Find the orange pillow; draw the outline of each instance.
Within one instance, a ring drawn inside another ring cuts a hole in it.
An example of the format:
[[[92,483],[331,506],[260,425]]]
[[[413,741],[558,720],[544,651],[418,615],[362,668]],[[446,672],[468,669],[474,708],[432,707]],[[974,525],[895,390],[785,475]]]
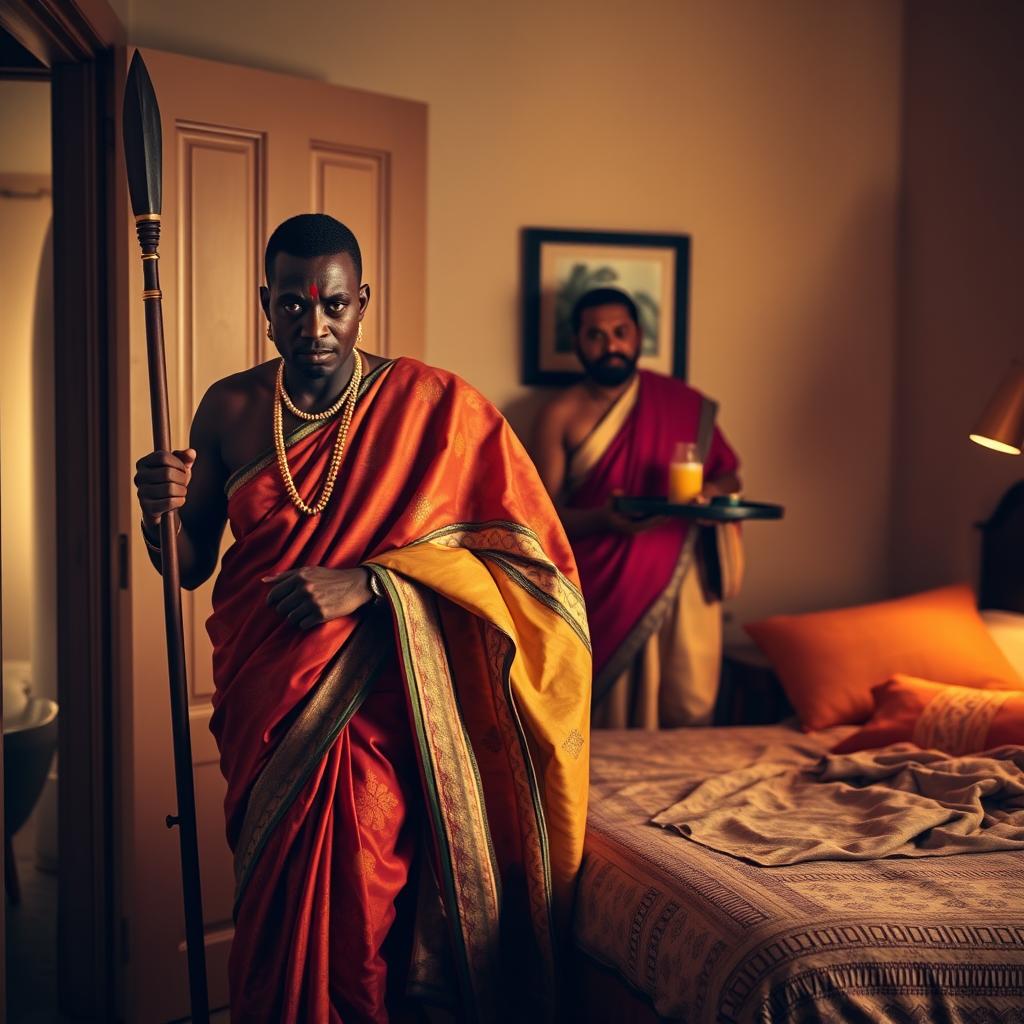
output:
[[[880,603],[802,615],[773,617],[744,627],[770,661],[804,729],[810,731],[841,724],[860,724],[870,716],[872,708],[871,690],[900,672],[945,683],[972,686],[993,678],[1024,688],[1023,682],[992,639],[978,613],[970,586],[956,585]]]
[[[864,727],[835,746],[833,753],[845,753],[882,747],[899,742],[911,742],[925,749],[937,749],[953,755],[968,754],[1008,744],[1024,744],[1024,692],[1003,682],[991,681],[981,687],[964,687],[932,682],[903,675],[897,676],[873,690],[875,712]]]

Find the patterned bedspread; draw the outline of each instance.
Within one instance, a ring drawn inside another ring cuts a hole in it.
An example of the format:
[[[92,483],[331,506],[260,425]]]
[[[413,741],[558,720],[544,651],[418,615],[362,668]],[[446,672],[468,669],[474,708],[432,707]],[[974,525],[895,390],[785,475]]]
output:
[[[902,1024],[1024,1024],[1024,853],[1008,852],[862,862],[813,862],[781,867],[758,867],[698,845],[677,834],[646,823],[653,814],[679,798],[681,780],[740,767],[765,755],[803,760],[825,751],[845,730],[806,735],[784,726],[663,731],[595,731],[592,742],[591,803],[575,925],[576,944],[646,996],[664,1018],[696,1024],[707,1022],[898,1022]]]

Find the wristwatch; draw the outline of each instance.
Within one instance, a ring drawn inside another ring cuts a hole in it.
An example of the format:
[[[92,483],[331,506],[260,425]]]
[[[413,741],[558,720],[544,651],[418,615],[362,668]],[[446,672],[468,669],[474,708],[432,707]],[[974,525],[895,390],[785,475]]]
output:
[[[375,572],[366,566],[368,574],[368,586],[375,602],[383,599],[385,595],[378,578]]]

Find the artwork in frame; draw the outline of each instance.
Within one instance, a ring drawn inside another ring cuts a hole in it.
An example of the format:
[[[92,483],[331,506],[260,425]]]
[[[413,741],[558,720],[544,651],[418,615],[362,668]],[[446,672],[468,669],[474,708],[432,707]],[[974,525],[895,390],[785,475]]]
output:
[[[690,238],[685,235],[525,228],[523,234],[523,384],[562,385],[578,381],[582,371],[576,355],[570,318],[573,305],[583,294],[596,288],[611,287],[628,293],[636,304],[643,334],[640,367],[686,379]]]

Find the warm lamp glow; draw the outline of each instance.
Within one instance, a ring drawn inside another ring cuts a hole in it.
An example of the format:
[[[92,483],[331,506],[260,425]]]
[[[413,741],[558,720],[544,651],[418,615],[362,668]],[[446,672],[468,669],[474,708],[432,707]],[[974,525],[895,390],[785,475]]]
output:
[[[1019,456],[1024,445],[1024,365],[1014,362],[990,400],[970,437],[972,441],[994,450]]]
[[[969,436],[971,440],[978,444],[1000,452],[1015,455],[1021,454],[1021,449],[997,440],[972,433]]]

